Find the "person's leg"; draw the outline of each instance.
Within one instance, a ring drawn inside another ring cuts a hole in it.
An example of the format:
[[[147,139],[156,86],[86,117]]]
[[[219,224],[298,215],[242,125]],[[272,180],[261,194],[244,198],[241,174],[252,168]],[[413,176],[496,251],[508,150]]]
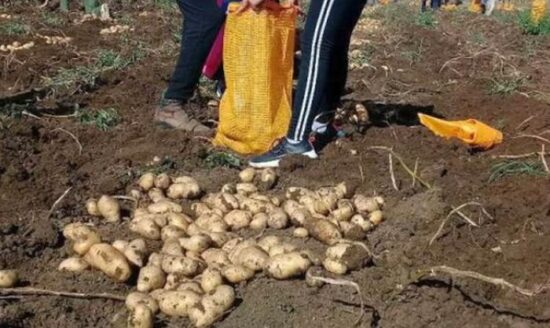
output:
[[[178,0],[178,4],[183,15],[183,26],[180,55],[164,98],[184,102],[190,99],[193,95],[199,80],[202,70],[203,65],[211,49],[213,43],[224,20],[225,15],[222,10],[217,5],[215,0]]]

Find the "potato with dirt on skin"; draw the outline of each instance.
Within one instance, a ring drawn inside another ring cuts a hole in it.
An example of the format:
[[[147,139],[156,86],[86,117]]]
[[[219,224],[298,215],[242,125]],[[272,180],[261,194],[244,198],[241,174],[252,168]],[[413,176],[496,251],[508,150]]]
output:
[[[149,255],[149,257],[147,263],[148,266],[156,266],[161,267],[161,266],[163,255],[159,253],[154,252]]]
[[[92,227],[82,223],[72,223],[64,227],[63,232],[64,237],[72,241],[73,242],[72,249],[79,255],[83,255],[95,244],[101,243],[101,238],[99,234],[96,229]]]
[[[188,238],[178,238],[181,247],[189,251],[201,253],[210,247],[212,243],[212,239],[208,235],[204,234],[197,234],[199,235],[194,235]]]
[[[268,213],[268,221],[267,223],[270,228],[277,229],[283,229],[287,227],[289,221],[288,216],[285,212],[285,211],[279,208],[276,209]]]
[[[282,243],[282,239],[280,237],[276,236],[268,235],[269,236],[265,236],[258,240],[257,245],[266,252],[269,253],[271,249],[271,248]]]
[[[236,194],[237,192],[236,185],[231,183],[229,183],[222,186],[221,191],[223,193]]]
[[[171,180],[167,173],[161,173],[154,178],[154,185],[155,187],[163,190],[167,189],[170,185],[171,184]]]
[[[233,210],[238,209],[239,209],[239,202],[236,197],[235,197],[231,194],[225,193],[221,193],[214,197],[212,206],[215,208],[220,209],[223,213],[227,213]]]
[[[182,213],[175,213],[171,212],[173,213],[168,213],[166,217],[167,219],[167,224],[173,226],[177,227],[182,230],[186,231],[188,227],[193,221],[191,218],[186,215]]]
[[[166,200],[166,197],[164,193],[161,189],[157,188],[150,188],[152,189],[148,190],[148,197],[154,202],[152,203],[157,203],[161,201]]]
[[[132,272],[129,264],[125,256],[111,245],[104,243],[100,243],[92,246],[84,256],[84,260],[90,264],[93,267],[101,271],[114,280],[118,282],[126,282],[130,277]]]
[[[359,213],[370,213],[379,210],[379,205],[374,197],[367,197],[363,195],[360,194],[356,194],[353,198],[352,200],[354,205]]]
[[[232,287],[225,285],[221,285],[209,294],[204,296],[201,301],[201,306],[192,307],[189,311],[189,317],[192,323],[197,327],[205,327],[211,325],[222,317],[224,313],[230,309],[235,300],[235,293]]]
[[[285,196],[287,200],[299,201],[302,197],[307,196],[315,197],[315,193],[312,191],[306,188],[298,187],[290,187],[286,190]]]
[[[86,209],[88,214],[94,216],[99,216],[101,215],[98,208],[97,204],[97,200],[95,198],[91,198],[86,201]]]
[[[182,183],[175,183],[170,185],[166,193],[169,198],[176,199],[195,199],[200,196],[201,192],[200,186],[198,184],[190,183],[186,184]]]
[[[153,297],[148,294],[141,292],[132,292],[126,296],[125,304],[128,310],[133,310],[137,305],[142,304],[146,305],[150,309],[153,314],[157,313],[159,310],[157,301]]]
[[[133,240],[126,244],[121,252],[125,255],[129,262],[139,267],[143,267],[146,254],[147,250],[145,241],[139,238]]]
[[[378,210],[369,214],[369,220],[374,226],[378,225],[382,222],[384,218],[383,216],[383,212],[379,210]]]
[[[365,232],[367,232],[373,229],[374,228],[374,224],[368,220],[363,217],[364,216],[360,214],[356,214],[351,218],[350,222],[360,227]]]
[[[151,213],[158,214],[163,214],[171,212],[181,213],[184,209],[180,205],[174,202],[164,199],[166,200],[161,200],[148,206],[147,210]]]
[[[333,273],[342,275],[351,270],[356,270],[361,268],[371,259],[371,255],[365,248],[358,245],[359,244],[343,243],[339,243],[328,248],[327,249],[325,254],[326,258],[323,264],[326,270]]]
[[[177,286],[176,290],[183,291],[188,290],[196,293],[200,295],[204,294],[204,291],[201,286],[199,282],[190,280],[190,281],[183,282]]]
[[[236,186],[237,193],[244,196],[247,196],[254,193],[258,191],[257,187],[254,184],[250,183],[237,183]]]
[[[58,267],[58,271],[62,271],[73,272],[77,273],[82,272],[88,269],[91,266],[85,261],[79,257],[71,257],[64,260],[60,263]]]
[[[358,241],[363,240],[366,238],[366,234],[364,230],[359,226],[353,223],[345,221],[340,221],[339,223],[339,227],[342,233],[344,238],[350,240],[354,240]]]
[[[159,226],[151,219],[147,218],[136,220],[131,221],[129,227],[130,231],[134,232],[145,238],[153,240],[157,240],[161,239],[161,230]]]
[[[259,213],[253,216],[253,218],[249,225],[252,230],[256,230],[258,231],[263,230],[267,228],[268,219],[268,215],[265,213]]]
[[[309,231],[308,233],[307,229],[299,227],[299,228],[294,229],[293,234],[294,237],[299,238],[307,238],[309,235]]]
[[[312,216],[310,212],[304,208],[300,208],[295,210],[289,214],[290,221],[291,221],[293,225],[298,226],[304,226],[306,221],[312,218]]]
[[[355,213],[355,209],[354,206],[351,201],[347,200],[342,200],[338,201],[338,208],[332,211],[330,215],[330,219],[331,217],[337,221],[348,221],[352,218]]]
[[[265,190],[269,190],[273,188],[273,187],[277,181],[277,176],[275,170],[271,168],[267,168],[261,171],[260,180],[261,184]]]
[[[166,275],[159,266],[149,265],[142,268],[139,273],[137,283],[137,290],[141,292],[149,292],[149,291],[161,288],[165,285],[166,281]]]
[[[209,267],[216,268],[221,268],[227,266],[231,264],[227,252],[221,249],[214,248],[210,248],[201,253],[201,258],[206,262]]]
[[[181,257],[169,255],[165,255],[162,260],[161,267],[164,272],[177,274],[189,277],[194,276],[199,273],[201,267],[200,263],[196,260],[185,257]]]
[[[225,279],[231,283],[236,284],[252,279],[255,275],[255,271],[248,268],[242,265],[237,264],[233,264],[227,266],[222,269],[222,274]]]
[[[249,212],[253,215],[264,212],[266,212],[270,209],[274,208],[274,206],[270,203],[268,203],[254,199],[250,198],[248,198],[243,200],[240,204],[241,209]]]
[[[107,222],[114,223],[120,221],[120,206],[117,200],[112,197],[107,195],[103,195],[97,202],[97,209],[101,216],[105,218]]]
[[[232,263],[237,263],[240,251],[248,247],[255,246],[257,245],[255,240],[254,239],[250,239],[242,240],[242,239],[230,250],[228,250],[224,245],[224,250],[228,251],[229,257]]]
[[[188,234],[183,230],[178,227],[170,225],[167,225],[161,229],[161,239],[162,241],[166,241],[172,239],[176,239],[184,237]]]
[[[297,251],[298,247],[296,245],[289,243],[284,242],[284,243],[279,244],[274,246],[270,248],[269,255],[269,257],[273,257],[277,255],[282,254],[290,253],[296,251]]]
[[[170,239],[165,241],[161,249],[161,253],[164,254],[175,256],[184,256],[184,252],[178,240],[179,239]]]
[[[328,245],[334,244],[337,240],[342,239],[342,235],[337,226],[327,220],[313,218],[305,221],[305,226],[304,226],[312,237]]]
[[[130,312],[128,317],[127,328],[153,328],[154,316],[152,312],[146,305],[142,304],[137,304]]]
[[[19,278],[18,273],[16,270],[0,270],[0,288],[11,288],[15,286],[18,282]]]
[[[240,250],[236,254],[234,263],[242,265],[252,270],[256,271],[260,271],[264,269],[267,262],[269,258],[269,256],[264,250],[257,246],[250,246]]]
[[[242,183],[249,183],[253,182],[256,174],[256,172],[254,168],[253,168],[250,167],[246,168],[239,173],[239,177]]]
[[[155,175],[153,173],[149,172],[144,174],[139,178],[138,183],[139,187],[143,190],[147,192],[148,191],[152,188],[154,187],[155,177]]]
[[[267,263],[266,268],[267,273],[272,277],[280,280],[289,279],[294,277],[303,276],[312,264],[310,260],[304,255],[298,252],[290,252],[292,253],[280,254],[270,258]]]
[[[204,292],[208,293],[214,290],[219,286],[223,284],[223,276],[218,270],[210,268],[206,268],[202,273],[200,282],[202,290],[204,290]]]
[[[234,210],[225,215],[223,219],[232,230],[239,230],[248,227],[252,218],[252,216],[250,212],[241,210]]]
[[[214,214],[205,214],[200,216],[195,220],[194,224],[200,228],[205,230],[209,232],[224,232],[228,230],[229,226],[225,220],[220,215]],[[188,229],[188,233],[191,234],[189,231],[191,229]]]
[[[160,311],[166,315],[171,316],[177,316],[184,317],[188,316],[189,309],[190,309],[200,303],[201,299],[200,295],[194,292],[187,290],[183,291],[166,291],[160,295],[158,300]]]
[[[212,239],[212,245],[213,247],[222,248],[225,244],[236,236],[234,233],[226,232],[207,232],[208,236]]]

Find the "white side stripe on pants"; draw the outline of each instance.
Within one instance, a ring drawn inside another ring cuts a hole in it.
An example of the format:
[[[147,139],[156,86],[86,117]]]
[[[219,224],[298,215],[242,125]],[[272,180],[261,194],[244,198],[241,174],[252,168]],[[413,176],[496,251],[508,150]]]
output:
[[[333,5],[335,0],[324,0],[315,29],[312,42],[312,49],[310,53],[310,58],[308,74],[306,84],[306,88],[300,111],[300,116],[296,128],[294,136],[294,140],[300,140],[303,133],[306,127],[308,117],[311,111],[312,103],[316,90],[317,79],[319,68],[318,69],[320,54],[320,50],[326,27],[330,14]]]

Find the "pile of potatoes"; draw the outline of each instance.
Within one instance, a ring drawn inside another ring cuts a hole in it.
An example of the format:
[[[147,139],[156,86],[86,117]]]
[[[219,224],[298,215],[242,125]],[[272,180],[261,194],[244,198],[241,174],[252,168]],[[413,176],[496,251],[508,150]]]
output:
[[[4,19],[8,20],[12,18],[13,17],[9,14],[2,13],[4,14],[0,14],[0,19]]]
[[[10,52],[22,50],[26,50],[31,49],[36,44],[32,41],[22,44],[18,41],[14,41],[12,44],[6,45],[0,45],[0,51],[3,52]]]
[[[187,176],[171,177],[166,174],[147,173],[141,176],[135,189],[129,191],[129,199],[135,200],[136,205],[131,218],[123,218],[118,198],[104,195],[97,199],[89,199],[85,204],[88,214],[99,217],[109,224],[125,224],[138,238],[130,240],[116,240],[110,243],[104,241],[94,226],[82,223],[71,223],[64,228],[63,233],[75,255],[61,262],[58,270],[80,272],[92,268],[102,272],[117,282],[125,282],[137,272],[136,291],[128,295],[126,304],[130,312],[129,327],[152,327],[155,314],[159,311],[169,316],[187,317],[198,327],[210,326],[233,306],[235,299],[233,285],[248,281],[261,274],[280,280],[304,277],[310,267],[322,265],[329,273],[342,274],[362,267],[371,260],[371,255],[361,242],[368,232],[382,221],[383,198],[354,194],[354,190],[344,183],[315,190],[297,187],[288,188],[284,196],[268,194],[277,182],[277,174],[272,168],[259,171],[249,168],[239,173],[240,183],[225,184],[219,192],[205,193],[194,178]],[[329,246],[323,260],[306,249],[300,249],[291,239],[312,237]],[[268,229],[278,230],[292,228],[292,236],[285,238],[267,234]],[[258,237],[244,239],[242,232],[256,229]]]
[[[130,31],[134,31],[134,29],[127,25],[117,25],[119,24],[108,27],[110,28],[105,28],[100,30],[100,34],[102,35],[113,34],[122,33]]]
[[[60,44],[61,45],[65,45],[71,42],[74,39],[71,37],[51,36],[44,36],[40,35],[40,37],[41,37],[45,40],[46,44],[56,45]]]

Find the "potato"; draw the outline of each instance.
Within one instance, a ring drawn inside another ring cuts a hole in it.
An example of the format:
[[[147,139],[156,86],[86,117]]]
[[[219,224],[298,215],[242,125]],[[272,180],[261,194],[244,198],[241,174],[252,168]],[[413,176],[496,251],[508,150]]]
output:
[[[101,215],[98,208],[97,204],[97,200],[93,198],[86,200],[86,209],[88,214],[94,216],[99,216]]]
[[[252,218],[251,212],[239,210],[234,210],[230,212],[223,218],[223,219],[232,230],[239,230],[248,227]]]
[[[164,254],[175,256],[184,256],[184,253],[178,239],[170,239],[165,241],[162,247],[161,252]]]
[[[263,212],[267,212],[267,210],[273,207],[270,203],[268,203],[254,199],[248,198],[243,200],[240,204],[240,209],[248,211],[253,215]]]
[[[187,238],[183,238],[177,239],[182,247],[187,250],[201,253],[202,252],[209,248],[212,243],[212,239],[208,235],[202,234],[198,234]]]
[[[15,286],[18,282],[19,279],[18,272],[14,270],[0,270],[0,288],[11,288]]]
[[[178,177],[177,176],[174,180],[173,178],[173,183],[191,184],[198,185],[199,185],[198,181],[195,179],[191,177],[187,176],[182,176]]]
[[[256,173],[254,168],[250,168],[250,167],[243,170],[239,173],[239,177],[242,182],[245,183],[250,183],[254,181],[255,175]]]
[[[369,217],[369,221],[376,226],[382,222],[384,218],[383,216],[383,212],[379,210],[371,213],[370,213]]]
[[[265,168],[261,173],[261,175],[260,180],[262,185],[265,190],[269,190],[272,189],[275,184],[277,180],[277,176],[275,171],[271,168]]]
[[[282,241],[280,237],[276,236],[264,236],[258,241],[257,245],[266,252],[269,253],[272,247],[273,247],[282,243]]]
[[[112,197],[105,195],[100,197],[97,203],[97,209],[101,216],[105,218],[109,222],[114,223],[120,221],[120,206],[117,200]]]
[[[223,250],[228,253],[231,252],[238,246],[243,242],[243,238],[239,237],[234,237],[236,238],[231,239],[225,243],[222,247],[222,251]],[[252,243],[248,246],[256,244],[254,243]]]
[[[153,240],[157,240],[161,239],[161,231],[159,226],[151,219],[147,218],[143,218],[143,219],[131,221],[129,227],[130,231],[136,233],[145,238]]]
[[[256,246],[256,243],[254,239],[247,239],[240,242],[235,246],[228,252],[230,261],[233,263],[237,263],[238,258],[240,251],[248,247],[252,246]],[[223,249],[225,250],[225,246]]]
[[[178,227],[169,225],[162,228],[161,233],[161,240],[166,241],[172,239],[176,239],[187,236],[186,232]]]
[[[157,289],[152,291],[148,294],[157,302],[158,305],[158,302],[162,296],[163,294],[167,292],[167,290],[163,289]]]
[[[207,293],[209,293],[214,290],[219,286],[223,284],[223,278],[221,274],[218,270],[209,268],[208,268],[202,273],[201,278],[201,288]]]
[[[343,221],[339,222],[339,227],[345,239],[352,240],[363,240],[366,238],[366,234],[361,227],[353,223],[351,223],[346,221]]]
[[[374,197],[370,198],[363,195],[359,194],[355,195],[353,199],[353,203],[359,213],[368,213],[376,211],[380,209],[379,206]]]
[[[206,262],[209,267],[216,268],[221,268],[225,266],[231,265],[231,261],[229,259],[227,252],[221,249],[211,248],[201,253],[201,258]]]
[[[100,243],[92,246],[84,256],[84,260],[90,264],[93,267],[103,272],[117,282],[126,282],[130,277],[131,273],[131,269],[124,255],[109,244],[104,243]]]
[[[334,244],[337,240],[343,238],[337,226],[330,222],[326,220],[312,218],[305,221],[305,227],[308,231],[311,236],[316,239],[326,244],[330,245]]]
[[[323,267],[329,272],[339,275],[345,275],[348,270],[347,266],[344,264],[340,262],[327,258],[323,261]]]
[[[335,193],[329,193],[325,195],[319,195],[318,199],[317,200],[314,204],[316,212],[321,214],[326,215],[330,212],[336,209],[339,198],[338,197]]]
[[[155,177],[155,175],[153,173],[149,172],[144,174],[139,178],[138,184],[142,190],[147,191],[154,187]]]
[[[164,190],[170,187],[171,181],[170,177],[165,173],[161,173],[154,178],[154,186],[157,188]]]
[[[195,281],[188,281],[181,283],[177,288],[176,290],[184,291],[186,290],[194,292],[200,295],[204,294],[204,291],[199,283]]]
[[[291,221],[293,225],[298,226],[303,226],[308,219],[312,218],[312,216],[310,212],[305,209],[302,208],[294,210],[289,216]]]
[[[297,252],[292,252],[290,253],[277,255],[269,259],[267,263],[266,270],[268,274],[272,277],[276,279],[282,280],[300,276],[304,275],[312,263],[306,256]]]
[[[335,219],[337,221],[349,221],[351,218],[355,213],[355,209],[351,201],[345,200],[342,200],[338,201],[338,208],[335,210],[331,212],[330,217]]]
[[[189,250],[188,249],[185,253],[185,257],[193,259],[200,261],[202,261],[200,256],[200,252],[193,251]]]
[[[207,230],[200,228],[197,224],[193,223],[192,225],[191,223],[187,229],[187,235],[191,236],[201,234],[208,232]]]
[[[293,252],[297,250],[297,246],[294,245],[289,243],[282,243],[271,247],[271,248],[269,252],[269,257],[273,257],[280,254],[284,254]]]
[[[231,233],[223,232],[209,232],[208,234],[212,240],[212,245],[215,247],[220,248],[224,246],[227,242],[235,237],[235,235]]]
[[[148,206],[147,210],[151,213],[158,214],[162,214],[172,212],[180,213],[183,211],[182,206],[178,204],[168,200],[161,200]]]
[[[374,224],[368,220],[366,220],[361,214],[357,214],[353,216],[350,221],[351,223],[361,227],[364,232],[367,232],[373,229],[374,228]]]
[[[195,199],[200,196],[201,192],[200,186],[196,183],[186,183],[188,184],[180,183],[174,183],[168,188],[167,192],[167,196],[173,199]]]
[[[306,209],[311,213],[317,213],[315,205],[318,200],[315,195],[305,195],[299,198],[299,204],[303,205],[305,209]],[[324,213],[319,213],[322,214]]]
[[[252,270],[242,265],[235,264],[224,267],[222,270],[222,274],[225,279],[231,283],[236,284],[245,281],[249,280],[254,277],[255,272]]]
[[[279,208],[278,208],[268,213],[268,219],[267,223],[270,228],[277,229],[285,229],[288,224],[288,220],[289,222],[288,216],[285,212],[285,211]]]
[[[141,200],[143,197],[143,195],[141,191],[137,189],[133,189],[129,191],[128,195],[133,198],[137,201]]]
[[[288,200],[292,200],[297,201],[304,196],[314,196],[315,194],[310,190],[305,188],[299,187],[289,187],[287,190],[285,195]]]
[[[149,255],[149,257],[147,263],[148,266],[156,266],[161,267],[161,266],[163,255],[155,252],[154,252]],[[179,242],[178,245],[179,247]]]
[[[177,227],[184,231],[186,231],[188,227],[193,221],[192,219],[185,214],[181,213],[168,213],[166,217],[167,218],[167,222],[169,225]]]
[[[128,243],[123,252],[123,253],[129,262],[139,267],[143,267],[147,251],[146,244],[143,239],[134,239]]]
[[[293,234],[294,237],[299,238],[306,238],[310,235],[309,234],[307,230],[307,229],[299,227],[299,228],[294,229]]]
[[[192,323],[197,327],[204,327],[209,326],[222,317],[225,312],[231,308],[235,300],[235,294],[232,287],[224,285],[220,285],[211,293],[203,297],[201,301],[201,306],[192,307],[189,311],[189,317]]]
[[[242,195],[247,196],[254,193],[258,191],[257,187],[254,184],[250,183],[238,183],[236,186],[237,193]]]
[[[264,250],[257,246],[250,246],[240,250],[236,255],[234,263],[242,265],[252,270],[256,271],[260,271],[264,269],[269,256]]]
[[[192,281],[187,277],[179,274],[171,273],[166,276],[166,282],[163,288],[165,290],[176,290],[181,284],[186,283]]]
[[[159,307],[161,312],[169,316],[179,316],[183,317],[187,316],[190,309],[200,303],[201,297],[200,295],[194,292],[187,290],[182,291],[167,291],[160,294],[158,302],[159,302]]]
[[[259,213],[253,216],[253,218],[249,225],[252,230],[264,230],[267,226],[268,219],[268,215],[264,213]]]
[[[270,198],[271,203],[275,206],[278,207],[280,207],[282,203],[281,199],[279,197],[275,196],[274,196]]]
[[[348,182],[343,182],[339,184],[334,188],[335,193],[337,194],[340,199],[345,198],[351,198],[354,194],[357,187],[357,185],[354,185]]]
[[[226,193],[232,194],[236,194],[237,192],[237,190],[235,184],[234,184],[228,183],[230,184],[224,184],[226,185],[222,186],[221,192]]]
[[[256,193],[249,195],[248,198],[260,201],[267,204],[271,204],[271,198],[265,195],[259,194],[260,193]]]
[[[385,203],[385,201],[383,197],[379,196],[375,196],[374,199],[377,203],[379,205],[379,209],[382,209],[384,207]]]
[[[133,310],[131,310],[128,319],[127,328],[153,328],[154,317],[152,311],[144,304],[137,304]]]
[[[194,224],[201,229],[205,230],[209,232],[223,232],[227,231],[229,227],[225,220],[220,216],[216,214],[205,214],[200,216],[196,219]],[[192,235],[191,234],[188,227],[188,234]]]
[[[157,313],[159,309],[157,301],[151,296],[145,293],[139,292],[131,292],[126,298],[125,304],[128,310],[133,310],[137,306],[141,304],[145,305],[150,309],[152,313]]]
[[[327,259],[338,262],[344,266],[346,270],[341,274],[345,274],[349,270],[356,270],[362,268],[371,259],[371,255],[369,253],[365,248],[355,244],[341,243],[335,245],[328,248],[327,249],[325,254]],[[331,271],[329,272],[339,273],[338,269],[343,270],[343,267],[338,268],[335,264],[328,262],[328,266],[332,269],[338,271],[338,272]]]
[[[141,292],[149,292],[149,291],[161,288],[165,285],[166,281],[166,275],[159,266],[149,265],[142,268],[139,273],[137,283],[137,290]]]
[[[60,271],[76,272],[80,272],[84,271],[89,268],[89,264],[81,258],[79,257],[71,257],[64,260],[59,264],[58,269]]]
[[[89,226],[82,223],[73,223],[64,227],[63,232],[64,237],[72,241],[73,243],[72,249],[79,255],[83,255],[95,244],[101,243],[101,239],[98,232],[94,228]]]
[[[226,193],[221,193],[214,197],[212,206],[215,208],[219,209],[224,213],[226,213],[236,209],[239,209],[239,202],[236,197],[235,198],[232,194]]]
[[[169,255],[164,255],[162,261],[161,266],[164,272],[171,274],[172,273],[190,277],[194,276],[199,273],[201,267],[200,263],[196,260],[184,257],[175,256]]]
[[[153,188],[149,190],[148,193],[149,198],[154,202],[152,203],[157,203],[161,201],[166,200],[166,198],[163,191],[161,189],[155,188]]]

